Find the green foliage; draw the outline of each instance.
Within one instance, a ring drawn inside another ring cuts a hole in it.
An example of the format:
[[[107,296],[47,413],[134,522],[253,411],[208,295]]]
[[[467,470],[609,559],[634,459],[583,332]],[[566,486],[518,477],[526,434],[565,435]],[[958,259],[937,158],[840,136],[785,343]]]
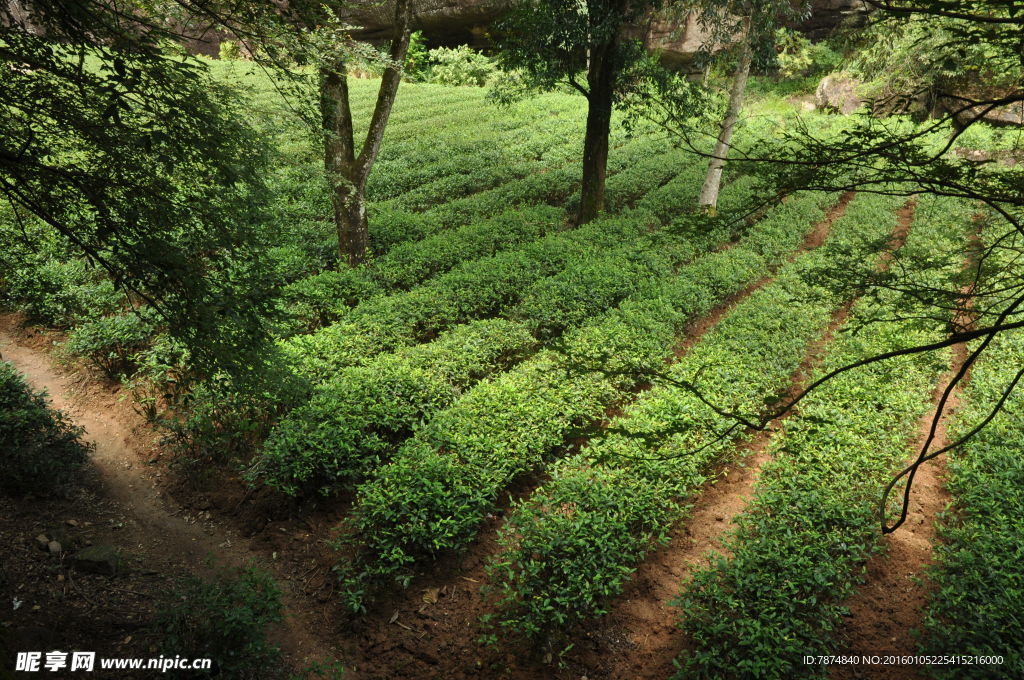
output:
[[[403,67],[403,76],[409,80],[416,81],[424,79],[428,69],[428,65],[429,53],[426,46],[426,41],[423,35],[422,31],[414,31],[410,34],[409,42]]]
[[[430,80],[441,85],[454,86],[474,85],[481,87],[485,86],[496,72],[497,66],[490,58],[472,49],[467,44],[454,48],[447,48],[443,47],[430,50],[429,55],[431,61],[430,72]]]
[[[817,77],[839,69],[842,62],[842,55],[836,52],[827,41],[813,42],[799,33],[789,29],[781,28],[776,33],[775,40],[778,51],[776,58],[780,75],[787,78]]]
[[[268,627],[282,620],[281,594],[271,575],[251,566],[243,569],[233,570],[221,567],[208,579],[189,577],[181,580],[169,594],[155,615],[151,625],[159,637],[161,652],[169,656],[181,656],[212,659],[214,667],[208,675],[239,680],[256,679],[264,676],[269,665],[279,662],[280,651],[266,639]]]
[[[564,212],[554,207],[541,207],[513,210],[479,224],[468,225],[464,228],[445,232],[416,242],[399,245],[373,263],[372,277],[389,288],[409,288],[437,274],[451,269],[462,261],[485,257],[506,249],[528,243],[557,230],[564,224]]]
[[[2,201],[16,213],[19,224],[30,214],[63,237],[68,252],[99,269],[115,287],[145,301],[162,316],[169,332],[190,346],[196,363],[237,368],[258,359],[269,297],[254,248],[263,215],[258,169],[263,159],[260,139],[245,125],[230,87],[212,80],[199,60],[166,52],[161,41],[169,36],[157,27],[164,18],[153,3],[132,3],[129,9],[89,4],[63,8],[32,4],[27,23],[17,19],[0,21],[0,102],[6,114],[0,120],[0,173]],[[124,22],[122,12],[139,12],[140,22]],[[57,308],[40,310],[55,316],[63,312]]]
[[[924,20],[909,20],[898,17],[889,17],[884,21],[876,22],[859,37],[860,47],[847,69],[866,82],[863,93],[884,103],[892,101],[891,108],[906,109],[909,105],[906,100],[924,99],[928,106],[938,93],[975,94],[986,89],[1019,88],[1024,79],[1024,66],[1020,62],[1016,47],[1007,52],[1005,41],[1010,37],[1011,25],[980,26],[961,20],[942,17],[930,17]],[[979,39],[979,32],[987,34],[985,39]]]
[[[244,384],[224,374],[210,375],[190,386],[190,390],[176,403],[174,415],[161,423],[168,429],[167,438],[178,454],[180,462],[192,466],[248,462],[254,449],[267,435],[273,423],[284,413],[308,399],[310,388],[308,383],[288,369],[280,354],[273,352],[264,366],[254,371]]]
[[[284,287],[281,294],[282,312],[292,319],[292,329],[301,332],[309,332],[337,321],[345,309],[356,304],[359,300],[369,297],[381,289],[363,268],[347,268],[340,270],[328,270],[293,282]]]
[[[1015,389],[1000,414],[967,444],[948,454],[948,487],[954,504],[941,518],[935,563],[929,575],[935,586],[925,613],[922,653],[939,654],[948,649],[963,650],[957,654],[1004,656],[1003,665],[930,666],[928,676],[940,679],[1010,677],[1024,674],[1024,655],[1018,642],[1024,638],[1024,625],[1018,616],[1024,606],[1024,574],[1019,566],[1024,552],[1024,531],[1020,519],[1024,510],[1024,464],[1018,450],[1023,427],[1020,414],[1021,394]],[[1024,358],[1024,338],[1017,332],[999,334],[972,370],[963,397],[964,407],[957,413],[950,430],[950,437],[961,437],[980,422],[1003,396],[1007,385]],[[1000,267],[1006,266],[1008,258],[1001,258]]]
[[[238,43],[231,40],[222,40],[219,46],[219,59],[227,61],[236,61],[241,59],[241,51]]]
[[[265,445],[256,473],[271,485],[292,494],[313,490],[328,494],[357,480],[394,450],[397,443],[410,434],[417,424],[454,401],[465,387],[512,364],[535,347],[535,340],[521,327],[508,321],[488,320],[463,325],[441,335],[435,342],[380,357],[367,365],[347,368],[316,388],[309,403],[291,412],[272,432]]]
[[[86,460],[90,447],[79,440],[85,429],[74,425],[63,412],[52,410],[47,404],[45,393],[33,392],[22,376],[7,362],[0,362],[0,487],[9,494],[44,493],[57,491],[72,481],[80,467]]]
[[[24,311],[29,321],[64,328],[87,319],[114,311],[123,304],[124,296],[118,292],[104,272],[81,259],[67,239],[25,213],[0,202],[0,237],[6,245],[0,253],[0,294],[6,302]]]
[[[570,3],[559,0],[541,0],[536,2],[517,2],[499,23],[499,62],[505,70],[519,72],[528,86],[542,91],[555,89],[570,80],[574,80],[587,71],[589,50],[611,50],[609,66],[615,70],[612,80],[613,91],[621,87],[620,77],[630,71],[630,65],[644,57],[644,51],[638,48],[638,41],[617,39],[622,27],[647,12],[658,9],[662,2],[641,0],[622,2],[593,0],[583,3]]]
[[[702,396],[669,384],[645,392],[609,425],[607,437],[592,439],[588,448],[550,467],[550,480],[513,508],[498,538],[503,549],[488,566],[498,594],[496,623],[508,632],[550,644],[573,625],[605,613],[608,601],[620,592],[641,558],[658,543],[666,540],[673,521],[684,515],[684,504],[708,479],[714,466],[736,454],[735,443],[742,435],[719,437],[730,425],[730,419],[713,412],[707,402],[756,418],[785,390],[810,341],[825,331],[829,310],[839,299],[805,281],[805,275],[816,266],[830,266],[835,249],[852,248],[863,258],[880,242],[874,237],[887,235],[891,228],[853,203],[844,218],[833,225],[829,243],[782,269],[775,282],[746,299],[669,370],[672,378],[692,384]]]
[[[141,310],[132,310],[84,322],[73,329],[63,347],[65,352],[84,358],[102,371],[107,378],[113,381],[132,374],[139,366],[140,354],[148,347],[156,327],[155,315],[149,307]]]

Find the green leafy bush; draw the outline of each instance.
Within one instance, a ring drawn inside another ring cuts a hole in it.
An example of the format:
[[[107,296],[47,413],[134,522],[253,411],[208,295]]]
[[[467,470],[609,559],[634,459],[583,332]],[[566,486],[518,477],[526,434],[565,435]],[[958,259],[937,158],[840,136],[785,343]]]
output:
[[[836,52],[827,41],[813,42],[798,32],[783,28],[776,32],[777,60],[780,75],[787,78],[818,76],[828,73],[840,68],[842,61],[842,55]]]
[[[309,332],[337,321],[343,310],[379,291],[380,287],[375,283],[364,268],[347,268],[340,270],[328,270],[293,282],[284,287],[281,298],[284,313],[291,319],[290,330],[301,332]]]
[[[229,61],[233,61],[241,59],[241,52],[239,44],[237,42],[230,40],[222,40],[219,46],[219,59]]]
[[[403,75],[405,79],[415,81],[423,79],[428,67],[428,52],[423,32],[418,30],[411,33],[409,38],[403,70]]]
[[[188,577],[178,583],[154,616],[151,627],[159,636],[161,650],[165,655],[212,659],[214,667],[208,675],[226,679],[246,680],[266,677],[266,670],[278,662],[280,653],[267,639],[267,628],[282,620],[281,592],[269,574],[254,567],[247,567],[238,571],[219,567],[210,579]],[[190,671],[189,677],[195,677],[195,671]]]
[[[156,327],[154,314],[148,307],[135,311],[128,311],[87,321],[74,328],[69,334],[63,348],[65,352],[84,358],[99,369],[111,380],[118,380],[134,371],[138,366],[139,355],[148,347]]]
[[[430,81],[447,86],[462,86],[467,85],[484,86],[497,70],[497,65],[489,58],[465,45],[454,48],[438,48],[430,50],[428,54],[431,61],[430,72]]]
[[[442,334],[435,342],[382,356],[367,365],[348,368],[315,389],[311,402],[291,412],[270,434],[256,472],[271,485],[293,494],[314,489],[326,494],[361,477],[389,454],[421,421],[453,402],[467,385],[510,366],[536,346],[533,337],[521,326],[504,320],[487,320],[470,323]]]
[[[88,455],[90,446],[80,440],[84,428],[73,425],[66,415],[47,406],[45,393],[32,391],[22,376],[7,362],[0,362],[0,488],[9,493],[18,495],[35,492],[52,492],[71,482]]]

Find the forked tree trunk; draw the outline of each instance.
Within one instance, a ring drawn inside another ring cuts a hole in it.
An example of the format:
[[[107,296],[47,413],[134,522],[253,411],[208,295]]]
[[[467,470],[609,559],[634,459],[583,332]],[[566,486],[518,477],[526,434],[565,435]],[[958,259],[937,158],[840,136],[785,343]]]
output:
[[[364,193],[369,174],[376,160],[401,79],[401,66],[404,62],[410,38],[412,0],[396,0],[394,23],[395,32],[390,44],[389,57],[392,63],[384,72],[367,134],[358,155],[356,156],[345,62],[339,61],[323,66],[320,73],[321,109],[324,134],[324,166],[331,190],[340,261],[352,266],[359,264],[365,257],[369,240]]]
[[[581,199],[576,220],[577,226],[591,221],[604,209],[604,199],[615,76],[614,60],[617,40],[614,36],[608,42],[592,49],[588,69],[588,112],[584,145]]]
[[[751,48],[748,35],[745,30],[739,61],[730,92],[727,109],[708,169],[707,174],[698,199],[698,205],[711,215],[716,213],[723,170],[729,153],[731,139],[741,108],[752,60]]]

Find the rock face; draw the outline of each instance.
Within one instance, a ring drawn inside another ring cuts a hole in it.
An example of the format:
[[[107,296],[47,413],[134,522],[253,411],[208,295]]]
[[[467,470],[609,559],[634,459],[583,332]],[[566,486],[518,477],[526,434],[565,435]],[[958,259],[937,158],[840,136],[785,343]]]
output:
[[[841,22],[851,20],[858,22],[864,17],[867,10],[867,6],[864,0],[812,0],[812,7],[811,16],[806,20],[793,27],[811,39],[817,40],[828,37]]]
[[[422,30],[430,46],[453,46],[468,44],[478,49],[490,47],[488,35],[494,23],[512,4],[515,0],[416,0],[414,12],[414,30]],[[664,61],[671,65],[683,64],[691,60],[704,42],[705,35],[698,25],[695,15],[691,14],[680,20],[655,20],[636,27],[632,34],[642,39],[649,48],[660,50]],[[393,0],[356,0],[343,16],[357,29],[353,32],[354,37],[372,42],[382,42],[390,37],[394,5]],[[815,39],[826,37],[843,19],[864,12],[865,0],[812,0],[811,17],[793,27]],[[193,53],[215,56],[218,52],[219,44],[226,36],[215,31],[208,31],[202,35],[191,35],[184,45]]]
[[[430,43],[448,45],[469,44],[478,48],[486,47],[488,29],[512,4],[513,0],[416,0],[414,26],[423,32]],[[667,62],[676,64],[688,62],[702,46],[705,36],[694,15],[690,14],[681,21],[651,21],[635,31],[648,47],[661,50],[663,57]],[[813,37],[825,37],[846,17],[863,12],[864,0],[812,0],[811,18],[794,27]],[[380,1],[358,0],[345,16],[352,24],[363,28],[355,34],[365,40],[383,40],[390,36],[393,2],[389,0]]]
[[[422,31],[431,43],[456,45],[461,44],[480,44],[486,28],[511,6],[512,0],[417,0],[414,7],[414,28]],[[394,8],[393,0],[375,1],[358,0],[350,6],[346,19],[363,29],[356,32],[356,36],[369,41],[389,39]]]
[[[815,107],[820,110],[836,112],[847,114],[851,113],[861,106],[862,101],[856,92],[859,81],[841,74],[831,74],[821,80],[815,92]]]
[[[995,108],[986,112],[983,107],[976,107],[963,111],[959,111],[963,106],[963,101],[957,100],[943,99],[940,103],[944,112],[952,113],[956,112],[956,119],[962,125],[968,124],[978,117],[984,122],[997,127],[1024,127],[1024,102],[1018,102],[1012,105]]]

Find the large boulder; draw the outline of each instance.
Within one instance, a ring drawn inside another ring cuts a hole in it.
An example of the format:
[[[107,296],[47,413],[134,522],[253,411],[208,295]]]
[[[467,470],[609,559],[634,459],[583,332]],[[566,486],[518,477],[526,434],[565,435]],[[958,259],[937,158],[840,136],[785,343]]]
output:
[[[849,114],[858,109],[862,104],[862,100],[857,93],[857,88],[861,83],[855,79],[840,73],[827,75],[820,82],[815,93],[815,107],[819,110]]]
[[[941,98],[940,107],[943,113],[954,113],[958,123],[965,126],[980,117],[981,121],[997,127],[1024,127],[1024,102],[1017,102],[1011,105],[999,107],[986,111],[986,107],[978,106],[963,110],[964,104],[962,99],[955,99]],[[986,99],[985,95],[973,95],[972,98],[977,101]]]
[[[83,549],[74,554],[71,559],[71,565],[76,569],[84,572],[111,576],[116,575],[123,565],[123,558],[117,548],[111,545],[95,545]]]

